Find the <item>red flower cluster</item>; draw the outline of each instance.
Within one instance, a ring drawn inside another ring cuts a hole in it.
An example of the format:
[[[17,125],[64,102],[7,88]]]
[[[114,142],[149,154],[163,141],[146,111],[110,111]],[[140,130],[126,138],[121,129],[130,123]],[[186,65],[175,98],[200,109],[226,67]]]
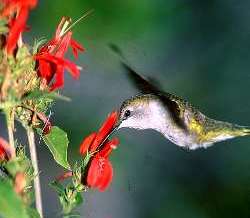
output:
[[[51,91],[61,87],[64,85],[64,71],[65,69],[69,71],[73,77],[73,78],[78,79],[80,73],[78,68],[76,64],[64,58],[65,54],[70,46],[73,52],[74,57],[77,58],[78,56],[78,51],[84,52],[84,48],[78,43],[72,39],[72,33],[69,29],[70,20],[64,17],[61,21],[57,28],[54,38],[44,45],[43,45],[35,56],[38,63],[38,75],[45,79],[46,84],[50,84],[50,83],[54,78],[54,83],[50,86]]]
[[[97,133],[94,132],[84,139],[80,146],[80,154],[84,155],[88,150],[93,156],[89,163],[86,178],[86,182],[88,186],[93,188],[97,188],[101,191],[104,191],[108,187],[112,180],[113,174],[113,170],[110,160],[109,162],[109,157],[113,149],[115,149],[119,142],[118,138],[114,138],[110,140],[106,140],[107,135],[112,131],[117,121],[118,116],[118,112],[112,112],[108,117],[101,127]]]
[[[0,18],[2,17],[6,18],[8,22],[9,30],[8,35],[6,39],[6,44],[5,46],[8,54],[12,54],[16,47],[18,41],[21,36],[21,33],[25,30],[26,26],[26,22],[28,18],[29,12],[32,9],[37,5],[37,0],[0,0],[0,4],[2,4],[3,8],[0,14]]]

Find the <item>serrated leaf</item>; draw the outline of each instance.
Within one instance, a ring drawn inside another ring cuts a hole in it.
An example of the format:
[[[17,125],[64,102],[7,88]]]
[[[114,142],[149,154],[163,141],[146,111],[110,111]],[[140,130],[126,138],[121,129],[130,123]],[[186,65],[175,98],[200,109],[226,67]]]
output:
[[[43,139],[45,143],[48,147],[52,154],[56,162],[60,165],[67,169],[70,169],[70,166],[67,159],[67,152],[69,141],[66,132],[63,131],[63,130],[56,126],[53,126],[51,129],[49,134],[43,135],[42,136]],[[40,129],[40,134],[42,134],[41,130]]]
[[[27,214],[26,209],[19,196],[14,192],[13,188],[9,182],[5,180],[0,180],[0,206],[1,204],[0,211],[0,216],[4,218],[29,218],[29,216]]]

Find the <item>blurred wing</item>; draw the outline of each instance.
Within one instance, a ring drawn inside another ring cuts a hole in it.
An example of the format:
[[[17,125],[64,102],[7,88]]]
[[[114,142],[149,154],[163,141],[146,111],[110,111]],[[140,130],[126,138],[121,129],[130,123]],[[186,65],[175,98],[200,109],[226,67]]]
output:
[[[157,88],[157,86],[152,83],[151,84],[148,80],[137,73],[129,66],[123,62],[121,62],[122,67],[126,70],[127,74],[127,75],[137,89],[144,94],[154,93],[158,93],[161,92],[159,88]]]
[[[143,77],[137,73],[130,67],[126,64],[122,62],[122,67],[126,70],[127,74],[136,87],[138,89],[144,94],[154,94],[158,96],[161,101],[168,109],[173,119],[177,126],[185,130],[186,132],[187,128],[185,124],[182,116],[182,112],[180,107],[179,106],[178,101],[174,100],[173,95],[166,93],[162,92],[156,85],[151,83]]]
[[[125,70],[127,74],[127,75],[137,89],[144,94],[159,92],[160,92],[159,84],[154,80],[150,78],[148,78],[148,80],[137,73],[127,64],[125,63],[129,61],[127,61],[122,51],[116,44],[110,43],[108,45],[111,50],[117,55],[120,57],[122,66]]]
[[[125,59],[125,58],[122,51],[121,50],[116,44],[110,43],[108,45],[109,47],[112,51],[123,59]]]
[[[173,119],[177,126],[178,126],[186,131],[187,131],[187,128],[182,117],[182,113],[181,109],[178,104],[178,101],[174,100],[173,96],[171,94],[161,91],[160,86],[154,81],[149,82],[147,79],[140,75],[127,64],[124,62],[127,62],[126,59],[121,50],[117,45],[110,43],[109,46],[111,50],[121,58],[121,64],[122,66],[125,70],[129,78],[133,83],[138,90],[144,94],[153,94],[157,95],[162,102],[168,109]]]

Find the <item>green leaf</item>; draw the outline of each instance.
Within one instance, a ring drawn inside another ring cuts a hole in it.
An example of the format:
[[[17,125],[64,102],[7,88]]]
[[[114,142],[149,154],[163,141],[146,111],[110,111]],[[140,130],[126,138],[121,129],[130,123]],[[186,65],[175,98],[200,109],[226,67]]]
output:
[[[69,142],[66,132],[63,131],[63,130],[56,126],[53,126],[51,129],[49,134],[43,135],[42,134],[42,130],[38,130],[42,136],[43,139],[45,143],[48,147],[52,154],[56,162],[60,165],[67,169],[70,169],[70,166],[67,159],[67,150]]]
[[[20,197],[14,192],[13,188],[9,182],[5,180],[0,180],[0,206],[1,204],[0,211],[0,215],[4,218],[27,218],[29,217],[27,214],[26,209],[22,202]]]

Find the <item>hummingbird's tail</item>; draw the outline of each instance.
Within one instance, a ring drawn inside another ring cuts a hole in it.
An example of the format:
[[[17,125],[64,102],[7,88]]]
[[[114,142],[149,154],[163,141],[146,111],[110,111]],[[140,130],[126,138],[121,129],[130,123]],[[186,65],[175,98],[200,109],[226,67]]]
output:
[[[250,135],[250,127],[243,127],[242,130],[242,136]]]
[[[248,126],[242,126],[230,123],[219,121],[211,121],[216,123],[216,125],[212,125],[214,126],[207,132],[206,137],[205,137],[208,142],[213,143],[230,139],[237,137],[247,136],[250,135],[250,127]]]
[[[232,131],[232,135],[235,137],[238,137],[250,135],[250,127],[248,126],[233,125]]]

